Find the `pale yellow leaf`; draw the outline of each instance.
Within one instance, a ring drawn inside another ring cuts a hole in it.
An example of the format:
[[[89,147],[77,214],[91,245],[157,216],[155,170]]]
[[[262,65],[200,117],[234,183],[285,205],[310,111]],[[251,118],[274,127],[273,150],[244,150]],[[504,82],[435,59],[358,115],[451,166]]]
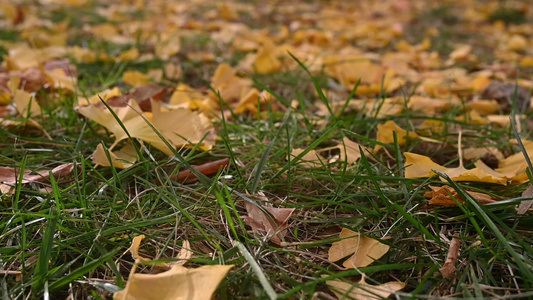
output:
[[[142,111],[136,101],[130,99],[127,106],[121,107],[112,107],[115,113],[128,131],[131,137],[140,139],[150,144],[168,155],[173,155],[173,153],[161,139],[147,123],[147,121],[141,116]],[[109,112],[107,108],[100,105],[92,105],[78,108],[78,112],[87,118],[96,122],[105,127],[114,134],[116,141],[110,148],[111,149],[119,142],[129,137],[119,124],[115,119],[113,115]]]
[[[22,116],[27,117],[28,115],[31,117],[39,116],[41,114],[41,110],[40,106],[33,96],[29,93],[20,89],[18,89],[12,93],[14,94],[13,101],[17,110]]]
[[[333,243],[328,252],[328,261],[335,262],[349,255],[353,255],[343,263],[343,266],[347,268],[361,268],[369,265],[387,253],[390,247],[374,239],[365,236],[361,236],[357,233],[345,228],[343,228],[339,236],[342,240]]]
[[[402,289],[406,286],[406,283],[394,281],[379,285],[372,285],[365,283],[364,275],[360,282],[356,283],[352,283],[336,279],[326,281],[326,283],[330,289],[339,299],[373,300],[388,298],[392,294]],[[328,275],[322,275],[322,279],[328,277]]]
[[[167,140],[177,147],[188,146],[193,146],[201,142],[200,148],[207,150],[211,149],[215,143],[215,132],[213,123],[203,114],[198,112],[194,112],[189,109],[182,108],[170,111],[166,111],[162,110],[160,101],[152,101],[153,124]]]
[[[136,162],[138,158],[134,148],[129,144],[122,148],[118,151],[109,151],[109,154],[112,161],[113,166],[120,169],[125,169],[130,167]],[[106,167],[111,165],[106,154],[102,144],[98,144],[96,149],[93,154],[92,161],[94,164],[104,166]]]
[[[299,164],[308,168],[316,168],[321,166],[325,163],[326,159],[319,154],[316,150],[311,150],[302,157],[298,162]],[[300,148],[296,148],[291,151],[291,159],[293,159],[304,151],[305,149]]]

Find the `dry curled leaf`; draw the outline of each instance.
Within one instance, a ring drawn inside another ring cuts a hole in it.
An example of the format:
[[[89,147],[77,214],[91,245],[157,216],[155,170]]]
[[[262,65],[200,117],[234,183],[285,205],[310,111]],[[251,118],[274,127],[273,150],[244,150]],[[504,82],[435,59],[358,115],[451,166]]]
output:
[[[431,205],[457,206],[455,199],[460,203],[466,203],[453,188],[447,185],[440,187],[430,186],[431,190],[423,195],[427,198],[430,198],[429,203]],[[482,204],[486,204],[495,202],[499,200],[489,195],[482,193],[470,191],[466,191],[471,197],[477,201]]]
[[[288,225],[288,221],[295,209],[293,208],[278,208],[267,206],[261,206],[261,208],[247,201],[244,204],[249,216],[242,216],[243,221],[255,231],[263,232],[267,234],[272,242],[279,245],[282,242],[287,230]]]
[[[461,242],[458,238],[454,237],[451,242],[450,245],[446,260],[442,268],[438,269],[444,278],[448,279],[452,279],[455,275],[456,266],[457,260],[459,253]]]

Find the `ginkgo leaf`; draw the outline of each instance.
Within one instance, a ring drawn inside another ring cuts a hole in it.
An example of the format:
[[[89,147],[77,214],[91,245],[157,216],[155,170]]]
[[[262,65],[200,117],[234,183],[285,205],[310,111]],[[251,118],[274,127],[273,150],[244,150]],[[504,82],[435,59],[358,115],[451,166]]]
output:
[[[365,282],[364,275],[358,283],[352,283],[336,279],[326,281],[326,283],[332,292],[340,299],[372,300],[375,300],[387,298],[392,294],[402,289],[406,286],[406,283],[394,281],[379,285],[371,285]],[[322,278],[327,278],[329,275],[322,275]]]
[[[321,166],[325,164],[326,160],[326,159],[319,154],[316,150],[311,150],[305,154],[298,162],[301,165],[308,168],[316,168]],[[291,159],[292,159],[299,155],[306,150],[301,148],[296,148],[291,151]]]
[[[418,134],[414,132],[409,132],[409,133],[400,127],[392,120],[387,122],[384,124],[378,124],[377,134],[376,141],[387,144],[394,144],[394,132],[396,132],[397,139],[398,145],[402,146],[406,144],[407,139],[413,139],[418,138]],[[382,147],[381,145],[376,145],[373,153],[377,153]]]
[[[259,51],[257,55],[253,64],[253,68],[256,73],[261,74],[270,74],[278,71],[281,67],[281,63],[277,56],[276,57],[274,46],[272,42],[265,42],[263,47]]]
[[[328,260],[334,262],[351,255],[351,257],[344,262],[343,266],[347,268],[359,268],[368,266],[388,252],[390,246],[384,244],[370,237],[362,236],[355,232],[345,228],[343,228],[339,236],[342,240],[333,243],[328,252]]]
[[[18,89],[12,93],[14,94],[13,101],[17,110],[22,116],[26,117],[28,116],[33,117],[37,116],[41,114],[41,109],[39,103],[34,99],[33,95],[23,90]]]
[[[138,160],[137,154],[134,149],[132,145],[129,144],[117,151],[109,151],[109,153],[113,166],[120,169],[125,169],[130,167]],[[111,165],[103,147],[102,144],[98,144],[96,149],[93,153],[92,162],[96,165],[106,166],[106,167]]]
[[[168,155],[174,154],[147,123],[148,121],[140,115],[143,113],[138,104],[134,100],[130,100],[125,107],[112,107],[119,119],[127,130],[131,137],[140,139],[150,144]],[[105,127],[114,134],[116,141],[109,149],[113,149],[116,144],[124,139],[128,138],[128,134],[123,130],[121,126],[107,108],[94,104],[89,106],[79,108],[78,112],[87,118],[96,122]]]
[[[171,265],[170,270],[157,274],[142,274],[134,273],[137,267],[133,267],[124,290],[118,292],[113,295],[113,300],[135,300],[186,299],[197,300],[210,299],[218,286],[232,267],[232,265],[211,265],[193,269],[185,268],[178,263]],[[142,257],[139,253],[139,246],[145,235],[134,237],[130,251],[136,262],[136,263],[149,261],[149,259]],[[186,258],[190,256],[184,252],[180,251],[178,258]],[[183,242],[183,248],[187,248],[191,245],[187,242]],[[167,267],[167,264],[160,265]]]
[[[152,101],[153,124],[167,140],[177,147],[188,146],[192,146],[201,143],[200,148],[207,150],[211,149],[215,143],[214,127],[211,121],[204,115],[184,108],[168,111],[164,111],[162,110],[160,101]]]
[[[124,83],[134,86],[145,85],[149,83],[150,82],[150,78],[145,74],[139,71],[133,70],[135,71],[127,71],[123,73],[123,78],[122,78]]]
[[[353,164],[361,158],[360,146],[363,151],[367,149],[366,148],[357,143],[352,141],[346,137],[344,137],[342,143],[338,143],[338,145],[317,150],[317,152],[322,152],[329,151],[337,148],[340,152],[339,159],[343,161],[345,160],[349,164]]]
[[[406,164],[405,175],[406,178],[420,178],[431,177],[437,175],[431,170],[436,170],[449,176],[452,180],[459,181],[465,181],[486,182],[500,184],[504,185],[508,183],[504,173],[490,169],[490,168],[480,161],[475,162],[476,168],[469,170],[461,166],[456,168],[446,168],[432,161],[429,157],[413,153],[405,152],[404,154],[406,159],[405,166]]]

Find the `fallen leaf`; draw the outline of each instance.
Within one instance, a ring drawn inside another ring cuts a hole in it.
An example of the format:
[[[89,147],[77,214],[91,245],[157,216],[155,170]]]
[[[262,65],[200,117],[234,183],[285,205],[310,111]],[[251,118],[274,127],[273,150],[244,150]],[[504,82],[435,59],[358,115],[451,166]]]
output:
[[[344,267],[353,269],[368,266],[388,252],[390,247],[370,237],[362,236],[355,232],[345,228],[343,228],[339,235],[340,241],[334,242],[328,252],[328,261],[335,262],[350,255],[352,256],[343,263]]]
[[[323,152],[338,149],[340,152],[339,158],[340,160],[348,162],[348,164],[353,164],[361,158],[360,146],[363,151],[367,149],[366,148],[357,143],[352,141],[346,137],[344,137],[342,142],[335,146],[325,148],[317,150],[317,152]]]
[[[345,299],[368,300],[389,298],[388,297],[406,286],[406,283],[394,281],[379,285],[371,285],[366,283],[364,274],[360,281],[356,283],[351,283],[339,280],[338,279],[325,281],[332,292],[340,299]],[[322,275],[322,278],[327,278],[329,275]]]
[[[129,85],[134,86],[146,85],[150,82],[150,78],[145,74],[139,71],[134,70],[132,71],[125,71],[122,78],[123,82]]]
[[[40,182],[44,182],[50,179],[50,171],[56,180],[62,177],[69,175],[74,169],[74,163],[69,163],[60,165],[51,170],[44,170],[33,172],[25,168],[23,177],[21,182],[22,184]],[[0,167],[0,183],[13,184],[19,182],[20,174],[20,170],[16,168],[10,167]]]
[[[269,206],[261,206],[261,208],[247,201],[244,204],[248,214],[247,216],[243,216],[242,218],[246,225],[250,226],[253,230],[266,233],[270,241],[279,245],[283,240],[287,230],[288,225],[288,221],[295,209],[293,208],[277,208]],[[262,211],[265,210],[268,214]]]
[[[431,190],[423,195],[427,198],[430,198],[429,203],[431,205],[457,206],[457,204],[454,198],[460,203],[465,203],[465,200],[461,198],[459,194],[451,187],[446,185],[441,187],[429,186]],[[470,191],[466,191],[471,197],[477,201],[482,204],[486,204],[496,202],[500,200],[491,196],[483,193]]]
[[[142,111],[136,101],[132,100],[128,100],[127,106],[121,107],[112,107],[115,113],[132,138],[138,138],[150,144],[168,155],[173,155],[173,153],[161,139],[147,123],[148,121],[141,116]],[[128,135],[109,110],[105,107],[93,104],[93,105],[78,108],[78,112],[87,118],[98,123],[106,128],[114,134],[115,138],[115,143],[108,149],[112,150],[117,143],[128,138]]]
[[[34,117],[39,116],[42,112],[39,103],[34,99],[33,95],[23,90],[17,89],[19,90],[14,91],[13,101],[17,110],[19,114],[25,117]]]
[[[213,123],[203,114],[183,108],[169,111],[164,111],[161,106],[161,101],[152,101],[153,124],[167,140],[177,147],[191,147],[199,143],[202,150],[209,150],[214,146],[216,137]]]
[[[199,172],[205,175],[211,175],[216,174],[220,171],[225,169],[229,166],[230,160],[229,158],[225,158],[220,160],[208,162],[201,165],[196,166],[194,165],[190,165],[194,168]],[[181,183],[188,183],[195,182],[197,179],[195,175],[190,172],[190,170],[183,170],[171,177],[170,180],[175,181]]]
[[[422,178],[431,177],[437,175],[431,170],[436,170],[449,176],[453,181],[463,181],[486,182],[506,185],[508,180],[504,173],[500,172],[497,170],[493,170],[480,161],[475,162],[475,168],[469,170],[461,166],[456,168],[446,168],[432,161],[429,157],[409,152],[404,153],[406,159],[405,164],[406,165],[405,174],[405,178]]]
[[[308,168],[316,168],[324,165],[326,161],[326,159],[319,154],[316,150],[311,150],[303,156],[297,163],[301,165]],[[306,150],[301,148],[296,148],[291,151],[291,160]]]
[[[137,161],[138,157],[136,152],[132,145],[129,144],[117,151],[109,151],[109,155],[112,163],[115,168],[125,169],[130,167]],[[96,149],[93,153],[92,158],[92,162],[96,165],[107,167],[111,165],[111,164],[106,154],[102,144],[98,144]]]
[[[232,267],[232,265],[216,265],[204,266],[194,269],[189,269],[184,267],[179,264],[173,264],[168,271],[157,274],[141,274],[135,273],[137,264],[133,267],[124,290],[118,292],[113,295],[113,300],[135,300],[186,299],[197,300],[210,299],[218,286]],[[136,262],[136,263],[150,261],[139,255],[138,250],[144,235],[134,238],[130,251]],[[187,253],[180,251],[179,257],[190,257]],[[187,248],[191,245],[187,242],[183,242],[183,249]]]
[[[516,214],[523,215],[533,206],[533,200],[524,200],[526,201],[522,201],[519,206]],[[523,192],[521,196],[524,197],[533,197],[533,185],[529,184],[528,183],[528,188]]]
[[[454,237],[451,241],[449,249],[446,260],[444,264],[439,270],[442,275],[445,279],[452,279],[455,277],[455,273],[457,260],[459,254],[461,242],[458,238]]]
[[[418,138],[418,134],[414,132],[409,132],[409,133],[400,127],[392,120],[387,122],[384,124],[378,124],[377,134],[376,141],[387,144],[394,144],[394,132],[396,132],[397,139],[398,145],[402,146],[406,144],[407,139],[413,139]],[[374,149],[374,153],[377,153],[384,146],[376,145]]]

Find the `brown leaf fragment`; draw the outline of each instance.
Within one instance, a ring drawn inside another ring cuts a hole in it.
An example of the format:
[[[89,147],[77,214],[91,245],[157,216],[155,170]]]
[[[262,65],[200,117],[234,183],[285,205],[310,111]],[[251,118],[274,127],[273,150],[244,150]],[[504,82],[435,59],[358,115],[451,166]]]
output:
[[[16,168],[10,167],[0,167],[0,182],[8,184],[15,184],[19,179],[20,174],[20,170]],[[35,172],[37,174],[32,174],[33,172],[26,169],[23,176],[22,184],[38,182],[43,182],[50,179],[50,170],[43,170]],[[51,170],[52,175],[57,179],[66,176],[72,172],[74,168],[74,163],[67,163],[59,166]]]
[[[517,214],[522,215],[526,213],[533,205],[533,200],[527,200],[521,202],[518,208]],[[533,197],[533,185],[529,184],[527,189],[522,193],[522,197]]]
[[[243,216],[242,218],[246,225],[250,226],[253,230],[266,233],[269,237],[270,241],[278,245],[281,243],[286,233],[288,225],[288,221],[295,209],[293,208],[278,208],[267,206],[261,206],[261,208],[249,202],[245,202],[244,204],[249,216]],[[264,210],[269,214],[265,214]]]
[[[430,198],[429,203],[430,205],[434,205],[455,206],[457,205],[453,198],[457,199],[461,203],[466,203],[451,186],[444,186],[440,187],[430,186],[431,190],[423,195],[427,198]],[[466,192],[471,196],[477,201],[482,204],[486,204],[495,202],[499,200],[489,195],[483,193],[468,191]]]
[[[152,111],[152,107],[150,99],[158,101],[163,99],[163,97],[172,92],[172,89],[167,88],[156,84],[147,84],[134,88],[127,93],[122,95],[115,96],[110,98],[106,101],[111,107],[123,107],[127,106],[127,102],[131,99],[135,100],[139,105],[142,111]],[[98,103],[97,106],[105,106],[101,103]]]
[[[195,166],[191,166],[201,173],[205,175],[212,175],[217,173],[221,170],[225,169],[229,166],[230,160],[229,158],[219,160],[205,163],[201,165]],[[191,183],[197,181],[196,175],[192,174],[190,170],[183,170],[171,177],[171,181],[176,181],[180,183]]]
[[[442,275],[445,279],[453,279],[455,276],[456,264],[459,253],[461,242],[460,240],[454,237],[451,242],[450,245],[446,260],[442,268],[439,270]]]

